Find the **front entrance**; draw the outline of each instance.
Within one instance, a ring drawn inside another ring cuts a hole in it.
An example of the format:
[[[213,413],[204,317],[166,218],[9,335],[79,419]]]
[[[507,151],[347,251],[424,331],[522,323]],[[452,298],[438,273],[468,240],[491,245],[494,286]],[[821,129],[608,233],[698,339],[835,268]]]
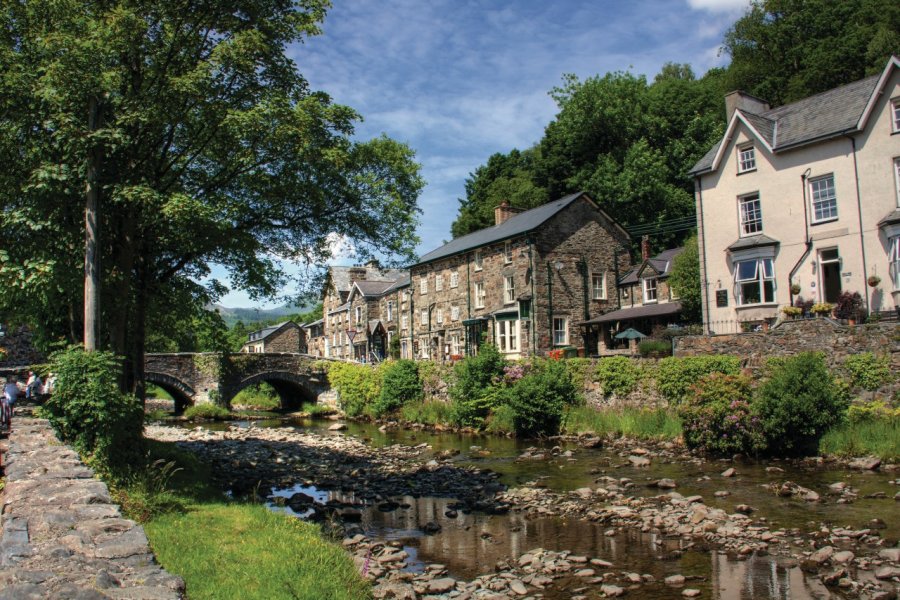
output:
[[[842,291],[841,284],[841,264],[839,255],[837,249],[820,250],[819,259],[821,278],[822,301],[830,303],[836,303]]]

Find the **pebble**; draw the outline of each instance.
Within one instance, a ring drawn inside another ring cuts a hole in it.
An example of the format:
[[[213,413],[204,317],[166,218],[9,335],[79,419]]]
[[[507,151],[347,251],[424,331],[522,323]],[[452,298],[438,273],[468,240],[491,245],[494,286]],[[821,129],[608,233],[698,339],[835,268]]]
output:
[[[701,593],[699,589],[691,588],[687,588],[682,591],[682,596],[690,598],[698,597]]]
[[[672,575],[665,578],[664,581],[666,585],[675,586],[680,586],[685,583],[686,579],[683,575],[678,574]]]
[[[733,468],[729,468],[727,469],[721,473],[721,476],[724,477],[728,478],[733,477],[736,475],[736,470]]]

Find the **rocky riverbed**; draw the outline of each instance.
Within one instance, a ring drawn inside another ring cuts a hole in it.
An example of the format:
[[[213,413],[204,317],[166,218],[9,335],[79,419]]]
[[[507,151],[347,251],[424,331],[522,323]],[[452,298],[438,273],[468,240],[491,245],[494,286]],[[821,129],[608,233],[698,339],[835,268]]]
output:
[[[432,448],[428,443],[375,446],[341,432],[337,423],[334,431],[311,432],[286,428],[232,427],[225,431],[149,426],[147,436],[178,443],[211,464],[223,488],[237,495],[254,494],[276,508],[339,527],[362,572],[373,581],[378,597],[539,597],[548,598],[617,596],[633,592],[641,597],[716,596],[718,587],[703,574],[653,570],[652,561],[643,571],[603,556],[581,554],[570,548],[513,547],[513,542],[491,552],[501,538],[530,540],[515,531],[551,521],[599,538],[641,545],[646,554],[671,561],[687,555],[712,554],[734,563],[754,564],[763,560],[793,577],[802,572],[803,585],[818,592],[771,594],[767,597],[829,597],[896,598],[900,579],[900,548],[881,534],[900,506],[882,491],[883,515],[862,527],[850,528],[811,523],[807,528],[772,526],[764,503],[741,502],[741,489],[734,484],[741,472],[741,464],[724,464],[720,473],[704,476],[721,484],[711,497],[681,492],[683,482],[656,474],[655,463],[702,462],[673,444],[644,447],[620,440],[604,451],[607,468],[596,468],[591,484],[572,490],[546,488],[540,478],[507,489],[496,472],[454,460],[456,452]],[[417,518],[404,521],[428,541],[480,533],[463,547],[484,556],[468,569],[454,569],[443,563],[424,561],[408,543],[372,529],[372,519],[415,512]],[[849,504],[859,498],[859,488],[841,482],[819,491],[790,481],[784,467],[772,466],[766,494],[798,503]],[[518,462],[550,471],[595,449],[572,447],[529,448],[517,457]],[[489,515],[501,525],[494,529],[479,527],[474,515]],[[648,474],[641,478],[616,476],[617,466]],[[582,446],[601,446],[606,440],[582,439]]]

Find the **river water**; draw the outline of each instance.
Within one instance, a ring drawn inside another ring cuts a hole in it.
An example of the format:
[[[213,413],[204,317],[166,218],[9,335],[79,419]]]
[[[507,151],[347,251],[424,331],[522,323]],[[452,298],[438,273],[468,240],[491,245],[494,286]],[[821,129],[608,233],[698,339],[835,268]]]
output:
[[[882,519],[887,526],[879,534],[895,543],[900,534],[894,475],[880,472],[855,472],[840,468],[774,461],[742,463],[653,458],[650,468],[630,467],[626,457],[610,449],[590,449],[563,445],[548,460],[530,461],[516,460],[527,448],[537,443],[493,436],[402,430],[379,431],[375,425],[349,422],[343,432],[328,432],[333,421],[304,420],[288,425],[279,420],[253,422],[255,427],[291,427],[328,435],[351,435],[375,446],[428,444],[432,453],[455,451],[454,463],[496,471],[509,487],[530,484],[562,491],[597,485],[596,480],[604,476],[629,481],[628,495],[658,495],[661,491],[646,484],[664,477],[676,480],[681,495],[701,495],[707,505],[733,512],[737,504],[748,504],[758,509],[752,516],[765,519],[771,529],[796,529],[803,532],[814,532],[822,525],[855,529],[869,527],[873,519]],[[371,538],[399,541],[410,555],[408,570],[418,570],[431,563],[445,564],[452,576],[468,579],[493,571],[497,562],[514,559],[531,549],[563,550],[613,563],[611,570],[653,575],[658,583],[641,585],[640,598],[672,598],[681,593],[660,583],[668,575],[681,574],[689,578],[688,586],[701,589],[703,598],[736,599],[804,599],[841,597],[822,584],[817,577],[805,575],[793,562],[780,557],[760,556],[738,559],[717,551],[690,545],[681,538],[667,538],[635,530],[613,531],[601,524],[552,517],[528,519],[518,513],[499,515],[449,513],[451,498],[396,498],[402,507],[385,513],[372,506],[363,508],[361,526]],[[269,507],[301,517],[275,499],[303,491],[322,503],[332,500],[356,504],[352,496],[300,484],[273,492]],[[776,496],[768,486],[788,480],[820,493],[823,503]],[[840,505],[827,486],[842,480],[858,491],[858,500]],[[557,584],[555,592],[544,592],[544,598],[567,598],[584,585],[574,578]],[[443,526],[437,535],[425,535],[421,527],[431,520]],[[728,480],[720,472],[733,465],[739,474]],[[772,465],[785,470],[780,474],[765,470]],[[716,497],[717,490],[731,492],[728,497]]]

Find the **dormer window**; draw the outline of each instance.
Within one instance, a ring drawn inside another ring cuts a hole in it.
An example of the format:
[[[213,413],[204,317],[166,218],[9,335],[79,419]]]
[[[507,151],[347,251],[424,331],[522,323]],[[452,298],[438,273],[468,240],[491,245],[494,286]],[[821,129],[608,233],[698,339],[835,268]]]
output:
[[[738,148],[738,173],[743,173],[755,170],[756,168],[755,153],[755,147],[750,143],[749,145],[745,145]]]
[[[646,278],[642,280],[643,284],[643,302],[644,304],[657,302],[657,278]]]

